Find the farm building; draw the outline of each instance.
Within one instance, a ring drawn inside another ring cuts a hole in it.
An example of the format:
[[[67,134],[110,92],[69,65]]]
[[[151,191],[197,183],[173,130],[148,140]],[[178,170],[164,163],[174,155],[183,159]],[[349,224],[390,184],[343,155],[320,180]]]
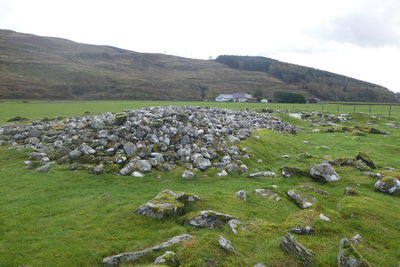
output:
[[[218,96],[215,100],[215,101],[220,102],[246,102],[247,100],[252,98],[253,97],[249,94],[245,93],[235,93],[231,94],[222,94]]]

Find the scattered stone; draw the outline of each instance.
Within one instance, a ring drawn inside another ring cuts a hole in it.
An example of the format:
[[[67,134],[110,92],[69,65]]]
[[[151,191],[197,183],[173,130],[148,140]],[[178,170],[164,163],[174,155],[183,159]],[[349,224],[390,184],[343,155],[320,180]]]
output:
[[[241,174],[242,173],[248,172],[248,168],[245,164],[241,164],[239,168]]]
[[[298,242],[295,238],[290,235],[285,235],[281,243],[280,242],[280,247],[291,256],[297,257],[302,261],[305,266],[310,265],[312,265],[313,260],[314,256],[314,253],[302,244]]]
[[[397,123],[387,123],[384,125],[392,128],[400,128],[400,124],[399,126]]]
[[[245,190],[241,190],[235,193],[237,199],[238,198],[242,200],[247,200],[247,192]]]
[[[367,164],[360,160],[356,160],[353,164],[354,167],[362,172],[365,171],[370,171],[371,169]]]
[[[158,194],[155,198],[139,208],[135,212],[135,213],[159,219],[166,217],[166,216],[181,215],[184,213],[184,209],[186,205],[190,202],[194,202],[200,200],[199,196],[184,193],[182,192],[175,192],[171,190],[164,190]]]
[[[237,171],[239,167],[238,166],[236,163],[231,163],[227,165],[227,172],[230,173]]]
[[[183,178],[187,179],[191,179],[195,177],[195,173],[187,170],[183,172],[182,177]]]
[[[260,163],[264,162],[263,161],[262,159],[259,159],[255,162]]]
[[[346,187],[344,191],[345,191],[345,195],[358,195],[358,191],[350,187]]]
[[[314,205],[313,204],[317,202],[317,199],[313,197],[309,196],[307,196],[296,190],[292,189],[287,192],[287,194],[291,200],[292,199],[300,208],[305,209],[310,208]]]
[[[28,118],[20,117],[21,116],[17,116],[12,118],[11,117],[8,121],[7,119],[7,122],[14,122],[25,121],[29,120]]]
[[[301,152],[303,153],[299,153],[298,157],[299,159],[306,158],[312,158],[313,157],[310,153],[306,152]]]
[[[340,177],[329,163],[320,163],[322,164],[317,164],[312,166],[310,173],[311,177],[323,182],[330,182],[337,181],[341,178]]]
[[[268,171],[262,171],[264,172],[260,172],[254,173],[249,175],[250,178],[261,177],[276,177],[276,174],[274,172]]]
[[[126,155],[129,156],[135,155],[138,149],[137,149],[136,145],[130,142],[128,142],[124,144],[123,147],[124,150]]]
[[[237,219],[233,219],[229,221],[228,222],[228,226],[232,231],[235,234],[237,234],[238,231],[237,228],[241,223],[241,221]]]
[[[166,251],[164,254],[158,257],[154,260],[153,265],[162,265],[174,267],[178,267],[180,264],[179,260],[178,260],[177,256],[174,252],[170,251]]]
[[[103,193],[102,197],[103,195],[103,198],[107,199],[111,197],[111,194],[107,193]]]
[[[312,142],[308,141],[303,141],[303,144],[312,145]]]
[[[396,191],[400,189],[400,182],[397,178],[393,177],[386,177],[381,179],[375,183],[375,189],[380,192],[387,194],[392,194],[396,192]]]
[[[327,146],[323,145],[324,146],[319,146],[315,148],[317,149],[326,150],[330,150],[331,148]]]
[[[388,171],[395,172],[400,171],[398,169],[391,167],[384,167],[383,169]]]
[[[290,155],[284,154],[286,155],[282,155],[281,158],[290,158]]]
[[[43,173],[48,173],[49,169],[50,171],[51,163],[45,163],[47,164],[43,165],[36,169],[36,172]]]
[[[373,169],[377,168],[376,167],[374,163],[369,156],[364,153],[360,152],[359,153],[356,157],[357,160],[360,160],[364,162],[369,167]]]
[[[217,175],[220,176],[226,176],[229,174],[224,170],[222,170],[218,172]]]
[[[318,129],[313,129],[312,132],[314,133],[318,133],[322,130]]]
[[[281,200],[280,196],[272,191],[271,189],[255,189],[255,193],[272,200],[275,200],[276,202]]]
[[[295,177],[297,176],[301,176],[303,173],[300,169],[292,167],[285,166],[281,168],[281,172],[284,177],[289,178]]]
[[[349,241],[353,244],[359,244],[361,242],[362,236],[358,233],[356,233],[356,235],[352,237],[353,238]]]
[[[297,227],[289,229],[287,230],[290,232],[295,234],[304,235],[309,235],[313,234],[314,230],[311,226],[306,226],[304,227]]]
[[[230,252],[235,253],[235,249],[234,248],[231,244],[231,241],[230,241],[222,236],[223,235],[220,235],[218,241],[219,245],[224,249]]]
[[[159,245],[141,251],[122,253],[117,255],[105,257],[102,262],[105,267],[115,266],[125,262],[131,262],[153,252],[158,251],[165,248],[178,243],[191,239],[193,236],[187,234],[183,234],[174,237]]]
[[[132,172],[131,176],[136,177],[144,177],[144,174],[140,172],[136,171]]]
[[[34,163],[32,161],[28,160],[26,161],[24,161],[25,168],[28,169],[33,169],[34,167]]]
[[[256,264],[252,267],[266,267],[266,265],[264,263],[260,262]]]
[[[98,165],[94,168],[92,172],[97,175],[99,175],[103,172],[104,168],[104,165],[102,164],[100,164]]]
[[[367,175],[373,178],[379,179],[383,178],[382,174],[381,173],[377,173],[368,171],[363,171],[363,174]]]
[[[340,245],[338,255],[338,266],[341,267],[369,267],[370,265],[354,247],[348,240],[347,238],[343,238],[342,240],[341,238]]]
[[[323,214],[321,213],[319,216],[321,220],[326,221],[330,221],[330,218],[329,218]]]
[[[237,219],[237,218],[231,215],[220,213],[210,210],[204,210],[206,211],[201,211],[195,214],[189,218],[187,219],[187,223],[190,225],[198,227],[205,228],[213,229],[227,223],[228,222],[233,219]]]

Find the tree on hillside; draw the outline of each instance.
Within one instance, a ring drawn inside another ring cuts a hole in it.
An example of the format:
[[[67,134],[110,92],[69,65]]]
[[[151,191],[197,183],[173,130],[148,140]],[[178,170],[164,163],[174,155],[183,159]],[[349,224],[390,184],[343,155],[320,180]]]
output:
[[[305,99],[304,95],[300,94],[301,93],[296,93],[281,91],[278,91],[274,92],[274,99],[279,103],[306,103],[306,99]]]
[[[263,91],[259,88],[255,90],[253,94],[253,97],[257,99],[257,101],[261,101],[261,100],[263,97]]]

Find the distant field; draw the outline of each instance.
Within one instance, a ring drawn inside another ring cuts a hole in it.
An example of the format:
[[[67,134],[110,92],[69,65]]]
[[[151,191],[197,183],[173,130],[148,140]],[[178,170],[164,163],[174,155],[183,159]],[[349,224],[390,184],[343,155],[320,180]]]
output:
[[[96,114],[106,112],[120,112],[126,109],[133,109],[150,106],[167,105],[211,106],[215,107],[237,109],[243,109],[248,108],[253,110],[266,108],[279,109],[286,109],[290,112],[303,111],[322,111],[336,113],[362,112],[382,116],[389,116],[389,110],[391,117],[400,117],[400,106],[396,105],[391,106],[386,104],[378,105],[373,105],[358,103],[324,104],[293,104],[271,103],[267,104],[259,103],[237,103],[203,102],[179,101],[46,101],[32,101],[26,102],[20,101],[10,102],[0,102],[0,124],[5,124],[8,119],[17,116],[25,117],[29,119],[41,119],[44,117],[58,117],[56,116],[66,117],[82,115],[86,112],[90,112],[90,114]]]

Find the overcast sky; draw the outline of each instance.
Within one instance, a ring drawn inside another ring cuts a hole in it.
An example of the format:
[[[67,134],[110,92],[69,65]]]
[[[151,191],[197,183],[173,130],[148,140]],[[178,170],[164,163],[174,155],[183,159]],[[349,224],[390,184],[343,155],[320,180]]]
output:
[[[400,93],[400,0],[266,0],[262,1],[254,0],[240,1],[226,0],[141,0],[115,0],[111,1],[93,0],[0,0],[0,28],[41,35],[60,37],[91,44],[106,44],[140,52],[164,53],[193,58],[207,59],[222,54],[262,56],[330,71],[379,84]]]

